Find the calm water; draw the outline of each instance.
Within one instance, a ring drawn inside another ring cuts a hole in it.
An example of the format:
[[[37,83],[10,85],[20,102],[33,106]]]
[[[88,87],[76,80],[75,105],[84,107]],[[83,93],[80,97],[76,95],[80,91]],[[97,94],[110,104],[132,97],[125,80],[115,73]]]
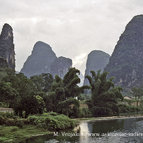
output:
[[[26,143],[143,143],[143,119],[138,119],[121,119],[117,120],[99,121],[89,121],[91,122],[84,121],[80,123],[80,133],[75,134],[73,133],[67,132],[63,132],[53,135],[41,137],[39,137],[32,139],[26,141]]]

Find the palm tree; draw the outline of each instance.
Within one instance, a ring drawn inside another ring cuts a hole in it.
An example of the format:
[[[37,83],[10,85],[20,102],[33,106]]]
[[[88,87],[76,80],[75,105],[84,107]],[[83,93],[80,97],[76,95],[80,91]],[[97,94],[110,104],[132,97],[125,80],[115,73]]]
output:
[[[115,87],[113,81],[112,83],[113,78],[107,79],[108,72],[99,73],[101,72],[99,70],[96,74],[94,71],[91,71],[91,76],[87,75],[86,77],[88,80],[90,84],[91,92],[91,100],[89,101],[88,102],[89,107],[91,110],[94,116],[105,116],[110,115],[119,114],[118,104],[118,100],[121,99],[123,99],[121,92],[122,89],[119,87]]]

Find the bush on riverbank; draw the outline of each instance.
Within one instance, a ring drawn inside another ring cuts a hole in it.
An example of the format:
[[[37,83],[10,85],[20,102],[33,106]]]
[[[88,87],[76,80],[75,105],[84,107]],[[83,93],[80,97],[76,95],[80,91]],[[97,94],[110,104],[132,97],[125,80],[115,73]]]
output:
[[[21,128],[25,125],[36,125],[37,127],[52,131],[71,129],[72,129],[76,126],[76,122],[71,119],[68,117],[62,114],[58,114],[54,112],[48,112],[50,113],[45,113],[41,115],[32,115],[27,118],[27,119],[16,117],[18,116],[15,116],[11,113],[0,113],[0,125],[12,126],[16,126]]]
[[[76,126],[76,122],[71,119],[68,117],[62,114],[58,114],[53,112],[49,113],[45,113],[41,115],[33,115],[28,117],[28,121],[30,124],[38,126],[38,127],[46,129],[51,131],[55,130],[53,131],[57,130],[55,131],[59,130],[72,129]]]
[[[140,108],[136,108],[138,107],[131,106],[124,104],[119,104],[119,112],[122,113],[129,113],[141,111],[143,110]]]
[[[22,128],[24,124],[28,124],[27,119],[20,118],[16,116],[12,113],[0,113],[0,125],[12,126],[16,126]]]
[[[0,143],[9,142],[14,143],[22,141],[32,136],[43,135],[44,135],[51,132],[48,131],[52,131],[65,130],[72,129],[77,125],[76,122],[78,121],[73,120],[68,117],[64,115],[55,113],[56,112],[48,112],[50,113],[45,113],[41,115],[32,115],[25,119],[26,118],[19,118],[18,116],[14,116],[14,114],[10,113],[0,113]]]
[[[37,128],[36,126],[30,125],[24,125],[23,128],[20,128],[16,126],[10,126],[0,125],[0,143],[17,143],[21,142],[25,143],[25,140],[32,137],[37,136],[49,134],[49,131],[45,130],[41,128]]]

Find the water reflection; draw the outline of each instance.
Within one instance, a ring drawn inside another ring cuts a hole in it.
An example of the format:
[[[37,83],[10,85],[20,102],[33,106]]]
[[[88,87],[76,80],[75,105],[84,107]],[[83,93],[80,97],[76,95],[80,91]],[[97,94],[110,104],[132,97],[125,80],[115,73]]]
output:
[[[97,132],[101,134],[104,133],[109,133],[110,132],[122,130],[124,127],[124,120],[108,120],[106,121],[101,121],[93,122],[89,122],[89,124],[92,124],[93,128],[94,129],[90,132]]]
[[[79,142],[82,143],[101,143],[105,142],[108,143],[108,142],[110,143],[115,142],[115,143],[119,142],[120,138],[118,137],[109,137],[105,134],[112,132],[123,129],[124,125],[124,121],[122,120],[110,120],[108,121],[103,121],[105,122],[101,121],[95,122],[96,121],[88,122],[81,122],[80,127],[80,133]]]
[[[89,134],[90,134],[92,130],[92,125],[90,128],[88,122],[81,122],[80,127],[80,137],[79,141],[82,143],[88,143],[89,141]]]
[[[136,133],[142,133],[143,131],[143,119],[121,119],[119,120],[112,120],[102,121],[82,122],[80,125],[81,130],[80,132],[79,143],[89,143],[87,142],[94,143],[119,143],[128,142],[142,143],[143,137],[141,136],[137,136]]]

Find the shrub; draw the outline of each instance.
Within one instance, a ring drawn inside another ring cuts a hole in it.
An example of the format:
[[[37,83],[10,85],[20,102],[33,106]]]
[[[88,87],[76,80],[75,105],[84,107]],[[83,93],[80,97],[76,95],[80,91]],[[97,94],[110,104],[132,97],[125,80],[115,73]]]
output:
[[[141,110],[138,108],[133,106],[129,106],[129,111],[131,112],[135,112]]]
[[[5,122],[5,118],[4,117],[0,115],[0,125],[3,125]]]
[[[124,104],[120,104],[119,107],[119,112],[122,113],[136,112],[141,110],[141,109],[136,107]]]
[[[68,117],[64,115],[60,114],[59,115],[56,113],[52,112],[50,113],[46,113],[42,115],[36,115],[30,116],[29,115],[28,120],[30,124],[37,125],[37,127],[45,128],[45,129],[53,131],[51,130],[61,130],[70,129],[74,128],[76,124],[75,121],[74,121]]]
[[[92,113],[95,117],[99,117],[106,116],[113,115],[113,111],[109,108],[104,107],[100,107],[96,106],[98,107],[94,106],[92,109]]]
[[[9,113],[0,113],[0,125],[15,126],[22,128],[25,122],[26,123],[27,123],[26,119],[20,119],[17,117],[13,115],[15,114]]]
[[[28,120],[29,124],[35,124],[35,121],[39,119],[39,117],[34,115],[30,116],[29,116],[27,120]]]
[[[15,126],[15,120],[13,119],[6,119],[4,124],[8,126]]]
[[[120,104],[119,107],[119,112],[122,113],[126,113],[130,111],[129,106],[124,104]]]
[[[82,108],[81,110],[80,108],[80,113],[79,117],[81,118],[82,117],[91,117],[91,113],[89,109],[87,108]]]
[[[20,127],[18,128],[23,128],[24,124],[23,120],[15,120],[15,126]]]
[[[0,116],[3,116],[5,118],[13,118],[14,119],[18,117],[13,114],[15,113],[5,112],[0,112]]]
[[[55,116],[60,115],[58,113],[54,112],[49,112],[47,113],[43,113],[43,116],[47,116],[50,115]]]
[[[11,130],[11,132],[14,132],[18,130],[18,127],[13,127]]]

